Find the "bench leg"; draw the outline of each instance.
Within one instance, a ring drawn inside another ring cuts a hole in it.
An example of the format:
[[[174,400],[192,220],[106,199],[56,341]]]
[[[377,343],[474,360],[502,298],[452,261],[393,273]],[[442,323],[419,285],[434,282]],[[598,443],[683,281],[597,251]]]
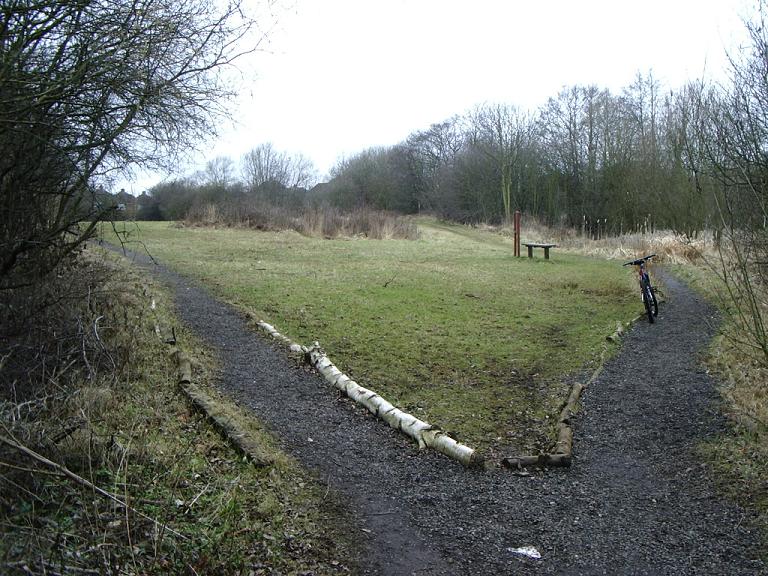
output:
[[[544,249],[545,259],[549,259],[549,247],[544,247]]]
[[[528,246],[527,249],[529,258],[533,258],[533,250],[532,246]]]

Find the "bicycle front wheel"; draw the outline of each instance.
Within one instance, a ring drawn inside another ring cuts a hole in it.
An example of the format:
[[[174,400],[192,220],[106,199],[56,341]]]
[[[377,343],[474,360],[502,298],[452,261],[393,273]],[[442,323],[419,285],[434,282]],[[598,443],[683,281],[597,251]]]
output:
[[[658,303],[655,291],[649,281],[648,285],[648,289],[650,294],[651,303],[651,307],[653,312],[653,316],[656,317],[658,314]]]
[[[643,300],[649,323],[653,323],[658,312],[658,305],[652,288],[649,281],[647,279],[642,282],[642,292]]]

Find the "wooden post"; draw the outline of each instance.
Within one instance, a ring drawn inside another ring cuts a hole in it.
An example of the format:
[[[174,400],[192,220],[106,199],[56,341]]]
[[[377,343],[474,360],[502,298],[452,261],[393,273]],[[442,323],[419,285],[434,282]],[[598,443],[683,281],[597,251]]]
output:
[[[514,256],[520,257],[520,247],[521,225],[521,213],[518,209],[514,213]]]

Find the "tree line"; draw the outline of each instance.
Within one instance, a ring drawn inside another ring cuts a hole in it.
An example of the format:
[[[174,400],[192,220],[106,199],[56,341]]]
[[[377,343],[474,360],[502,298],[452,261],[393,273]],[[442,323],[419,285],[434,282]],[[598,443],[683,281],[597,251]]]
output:
[[[712,225],[714,181],[701,164],[701,151],[696,149],[703,105],[711,105],[715,88],[694,82],[677,91],[666,90],[650,73],[640,75],[618,95],[591,85],[565,88],[534,113],[506,103],[487,103],[413,133],[395,146],[368,149],[335,164],[328,182],[309,190],[315,172],[306,158],[276,151],[270,144],[262,144],[242,157],[238,179],[233,159],[214,158],[203,173],[156,186],[149,192],[159,203],[165,218],[181,218],[195,203],[228,201],[250,195],[283,205],[294,206],[303,202],[326,203],[347,210],[368,208],[412,214],[426,211],[457,222],[508,222],[516,209],[550,223],[580,228],[593,234],[616,234],[654,227],[669,228],[691,235]],[[229,177],[218,176],[223,170]]]
[[[163,218],[180,219],[195,204],[257,198],[273,205],[292,207],[322,203],[348,210],[366,208],[411,214],[426,212],[460,222],[508,223],[517,209],[548,224],[572,227],[594,236],[667,228],[691,238],[706,229],[722,229],[723,208],[728,206],[734,216],[754,216],[749,201],[763,196],[761,177],[753,172],[762,161],[764,134],[758,133],[765,106],[760,99],[768,95],[758,68],[768,62],[761,51],[762,29],[748,26],[753,42],[752,50],[733,62],[732,82],[725,86],[699,80],[674,90],[665,87],[650,73],[637,75],[632,83],[616,94],[595,86],[566,86],[536,111],[526,111],[510,103],[486,103],[409,135],[404,141],[393,146],[371,148],[339,161],[332,169],[327,182],[314,186],[317,174],[308,158],[278,151],[270,144],[262,144],[243,156],[238,169],[231,158],[214,158],[201,174],[157,185],[149,193],[158,200]],[[740,166],[733,156],[748,156],[749,167]]]
[[[190,212],[212,204],[230,210],[250,211],[255,206],[277,207],[292,211],[303,209],[312,195],[309,190],[317,183],[317,172],[312,162],[301,153],[291,153],[276,149],[272,143],[266,142],[255,147],[241,157],[239,164],[229,157],[220,156],[208,161],[204,169],[197,173],[157,184],[147,192],[152,201],[136,214],[138,219],[161,220],[184,220]]]
[[[375,209],[410,214],[426,212],[460,222],[508,223],[517,209],[547,224],[567,226],[596,237],[665,228],[691,238],[707,228],[719,234],[729,219],[764,217],[763,156],[768,149],[763,120],[768,100],[765,75],[759,71],[768,64],[762,21],[766,7],[761,3],[754,21],[745,23],[751,41],[731,57],[730,80],[720,83],[698,80],[673,89],[665,86],[650,73],[638,73],[631,83],[615,93],[595,85],[565,87],[536,110],[525,110],[511,103],[487,103],[412,133],[394,146],[371,148],[337,162],[325,183],[317,185],[317,173],[308,158],[278,151],[270,144],[259,145],[241,158],[239,166],[230,158],[214,158],[203,173],[156,185],[150,192],[157,202],[156,217],[179,219],[193,206],[212,202],[231,205],[250,198],[287,208],[322,203],[346,210]]]
[[[724,105],[722,89],[702,82],[691,83],[678,90],[665,89],[650,73],[640,75],[617,95],[595,86],[566,86],[536,111],[525,111],[512,104],[487,103],[412,134],[395,146],[369,149],[336,165],[326,191],[330,201],[342,205],[364,205],[410,213],[428,211],[461,222],[508,222],[514,210],[521,210],[546,222],[612,234],[651,228],[668,228],[691,235],[714,224],[715,194],[721,186],[714,176],[714,166],[702,146],[707,121]]]

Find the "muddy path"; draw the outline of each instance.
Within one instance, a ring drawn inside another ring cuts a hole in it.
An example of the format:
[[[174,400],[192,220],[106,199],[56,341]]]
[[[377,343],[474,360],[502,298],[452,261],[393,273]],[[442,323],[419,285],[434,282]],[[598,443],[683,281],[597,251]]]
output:
[[[757,559],[758,535],[750,529],[750,519],[744,511],[720,498],[708,473],[695,456],[695,446],[703,439],[720,432],[725,424],[718,412],[715,383],[700,367],[697,357],[714,333],[715,311],[674,278],[665,279],[670,302],[661,309],[658,324],[639,323],[626,337],[622,349],[585,393],[582,410],[575,422],[574,463],[570,470],[537,471],[520,477],[502,469],[467,471],[455,462],[429,451],[419,452],[409,440],[341,397],[318,376],[296,366],[277,345],[252,331],[241,313],[215,299],[197,284],[137,255],[133,259],[175,290],[179,316],[219,353],[222,368],[218,384],[221,390],[248,407],[281,439],[284,449],[296,457],[349,506],[358,523],[348,528],[360,532],[367,547],[362,553],[362,573],[379,575],[482,574],[761,574],[766,569]],[[527,558],[510,550],[531,545],[541,553],[541,559]]]

